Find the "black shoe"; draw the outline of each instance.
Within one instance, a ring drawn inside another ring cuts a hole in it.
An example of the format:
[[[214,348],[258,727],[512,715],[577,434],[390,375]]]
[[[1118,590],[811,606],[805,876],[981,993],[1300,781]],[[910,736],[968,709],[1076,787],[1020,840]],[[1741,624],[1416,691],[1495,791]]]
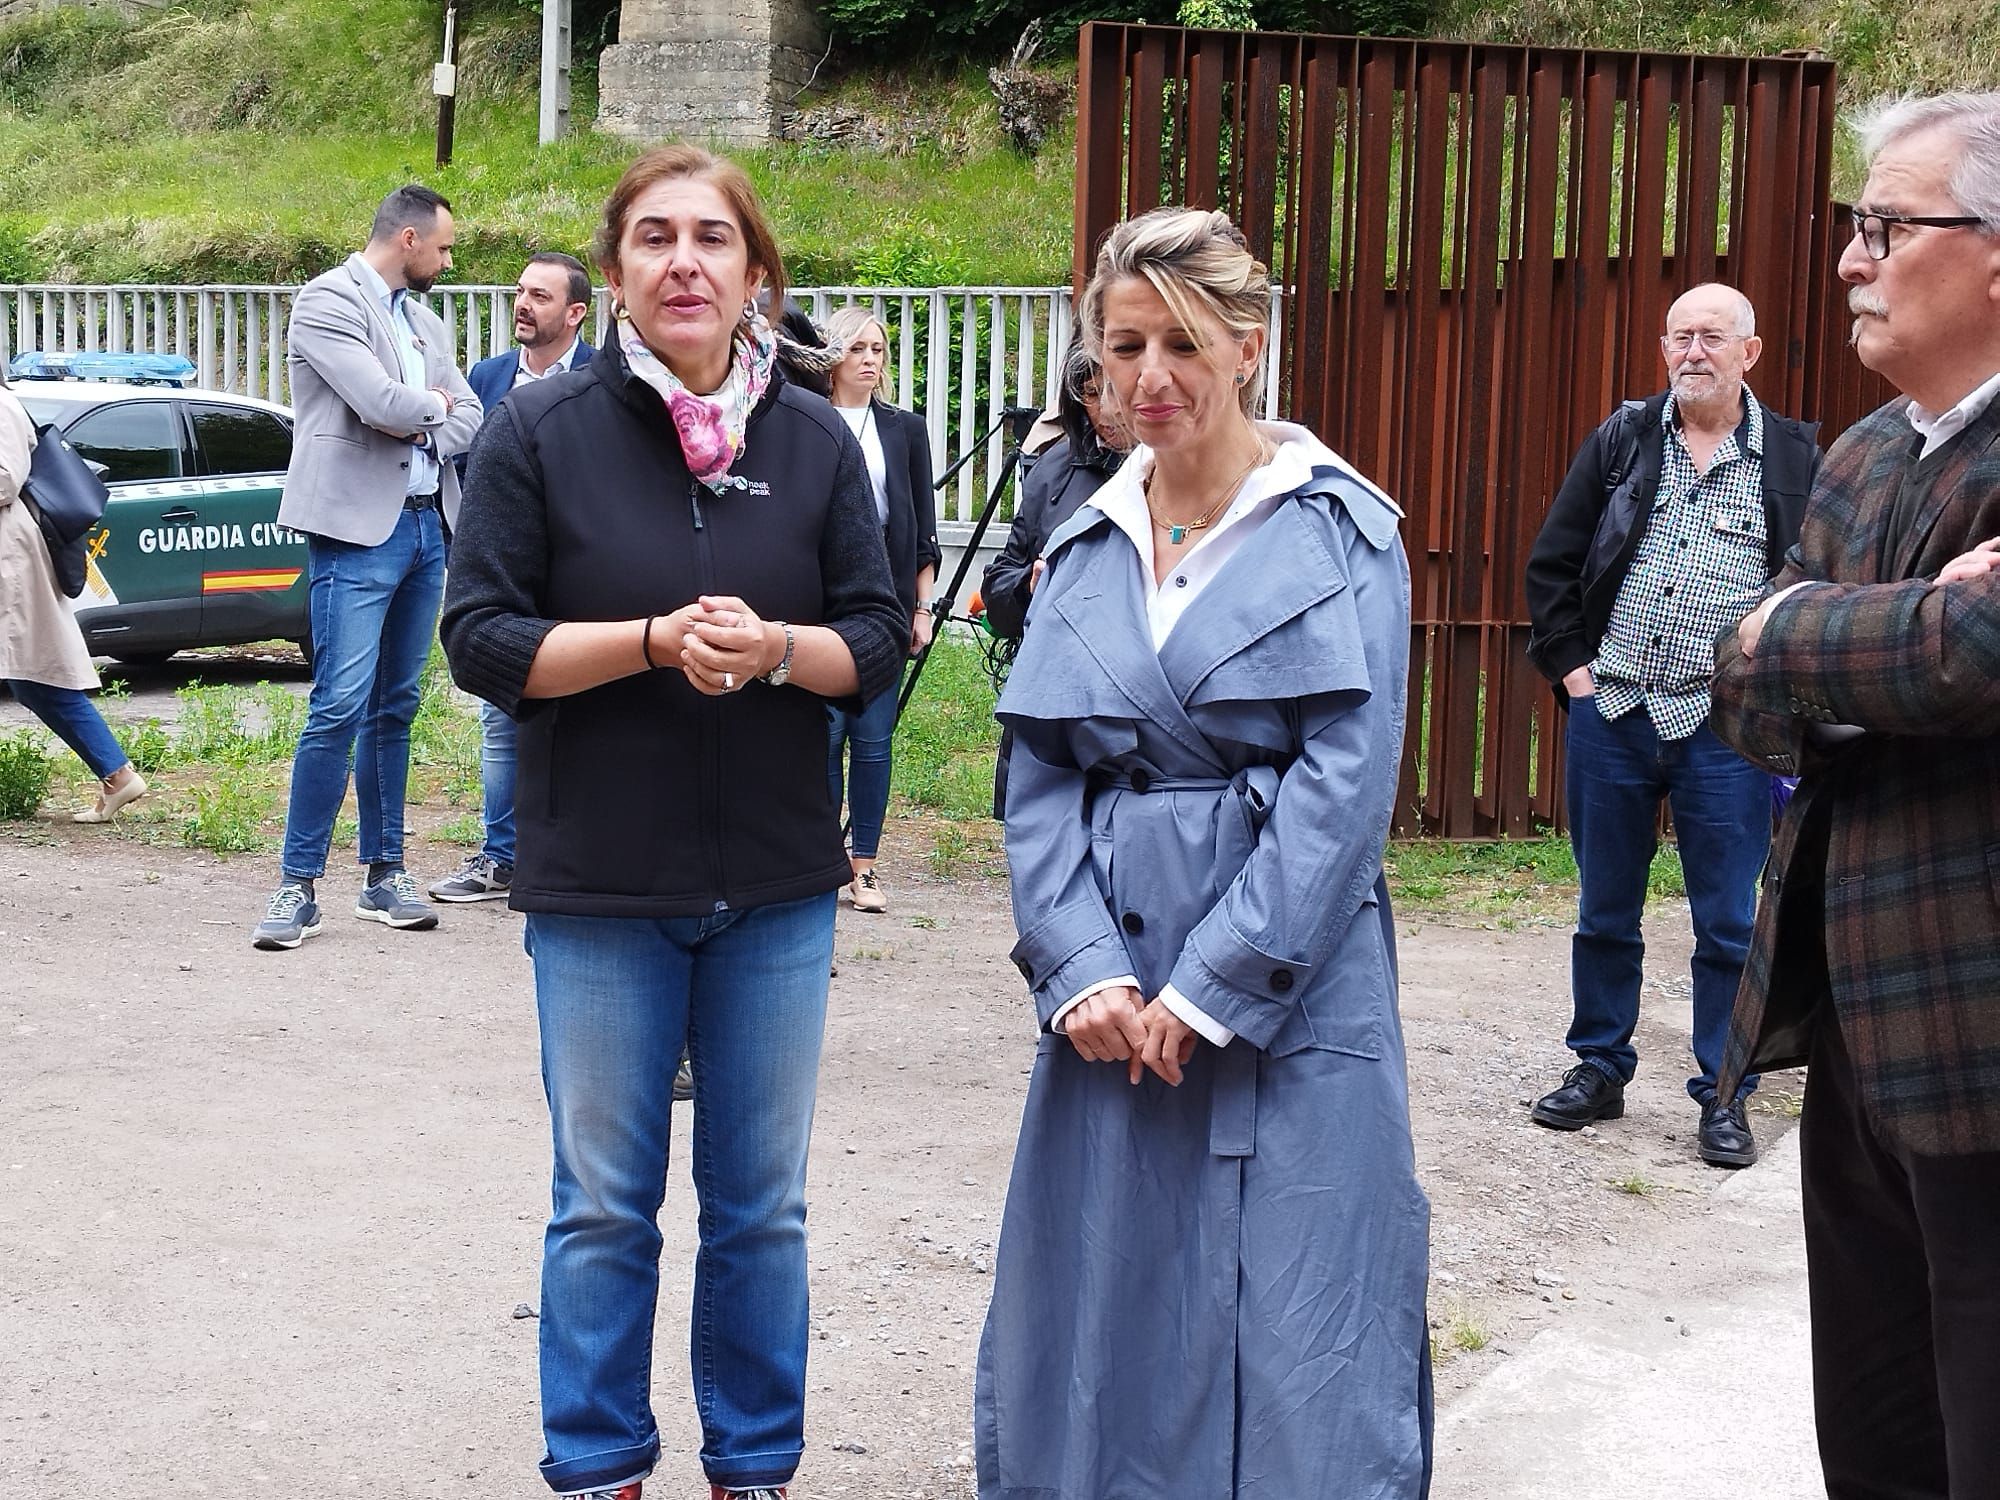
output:
[[[1698,1151],[1702,1160],[1713,1165],[1728,1167],[1746,1167],[1758,1161],[1758,1149],[1747,1121],[1745,1101],[1740,1098],[1726,1107],[1716,1095],[1703,1104],[1698,1136]]]
[[[1537,1100],[1531,1109],[1531,1118],[1538,1124],[1561,1130],[1576,1130],[1597,1120],[1614,1120],[1622,1117],[1624,1085],[1590,1063],[1580,1063],[1565,1073],[1561,1086]]]

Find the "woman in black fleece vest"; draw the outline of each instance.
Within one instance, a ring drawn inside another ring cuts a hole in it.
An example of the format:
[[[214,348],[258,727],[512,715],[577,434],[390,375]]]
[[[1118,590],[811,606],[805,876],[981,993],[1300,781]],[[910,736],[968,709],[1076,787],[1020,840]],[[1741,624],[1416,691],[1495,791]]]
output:
[[[908,642],[859,448],[825,400],[786,384],[755,298],[767,286],[781,306],[783,266],[754,191],[740,169],[698,148],[674,145],[641,156],[608,200],[596,248],[619,314],[616,332],[590,366],[513,391],[487,422],[472,453],[441,632],[456,680],[520,719],[517,868],[510,900],[526,917],[555,1147],[554,1203],[545,1243],[540,1333],[546,1480],[554,1490],[635,1500],[661,1449],[648,1397],[672,1075],[685,1045],[697,1079],[692,1167],[701,1209],[692,1334],[694,1388],[704,1434],[701,1461],[715,1494],[782,1495],[801,1454],[807,1311],[803,1187],[838,892],[849,871],[825,776],[825,703],[856,704],[893,684]]]

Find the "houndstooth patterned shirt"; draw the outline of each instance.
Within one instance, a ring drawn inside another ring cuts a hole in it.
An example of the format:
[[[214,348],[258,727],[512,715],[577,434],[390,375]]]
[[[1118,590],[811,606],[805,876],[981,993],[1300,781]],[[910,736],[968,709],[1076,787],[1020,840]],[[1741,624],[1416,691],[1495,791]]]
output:
[[[1592,670],[1599,714],[1612,721],[1644,705],[1662,741],[1689,738],[1708,719],[1716,638],[1757,604],[1769,577],[1762,463],[1764,428],[1762,407],[1745,386],[1745,420],[1718,447],[1706,473],[1698,472],[1683,440],[1675,400],[1670,394],[1662,409],[1664,458],[1648,527],[1616,599]]]

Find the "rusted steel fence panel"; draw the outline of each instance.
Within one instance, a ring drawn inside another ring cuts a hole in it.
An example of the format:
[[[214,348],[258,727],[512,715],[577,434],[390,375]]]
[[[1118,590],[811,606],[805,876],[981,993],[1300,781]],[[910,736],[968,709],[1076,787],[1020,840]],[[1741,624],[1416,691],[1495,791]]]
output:
[[[1211,32],[1096,23],[1082,30],[1074,273],[1080,284],[1104,232],[1128,214],[1172,201],[1230,211],[1280,286],[1277,409],[1309,425],[1403,502],[1413,579],[1411,700],[1396,831],[1460,837],[1518,834],[1562,823],[1560,719],[1546,686],[1527,664],[1523,566],[1548,504],[1581,440],[1622,399],[1651,395],[1665,378],[1657,344],[1667,306],[1682,289],[1715,278],[1741,286],[1756,304],[1766,351],[1753,386],[1776,409],[1845,426],[1875,397],[1844,350],[1846,320],[1833,270],[1847,231],[1827,214],[1834,108],[1834,68],[1821,60],[1716,58],[1378,39]]]

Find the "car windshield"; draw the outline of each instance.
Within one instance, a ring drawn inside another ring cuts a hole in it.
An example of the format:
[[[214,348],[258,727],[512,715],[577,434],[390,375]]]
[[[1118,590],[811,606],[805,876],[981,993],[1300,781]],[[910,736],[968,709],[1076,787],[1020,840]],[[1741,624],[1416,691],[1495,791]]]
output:
[[[52,424],[61,425],[59,419],[69,404],[37,397],[21,391],[19,386],[10,385],[9,389],[19,398],[24,409],[38,426]]]

